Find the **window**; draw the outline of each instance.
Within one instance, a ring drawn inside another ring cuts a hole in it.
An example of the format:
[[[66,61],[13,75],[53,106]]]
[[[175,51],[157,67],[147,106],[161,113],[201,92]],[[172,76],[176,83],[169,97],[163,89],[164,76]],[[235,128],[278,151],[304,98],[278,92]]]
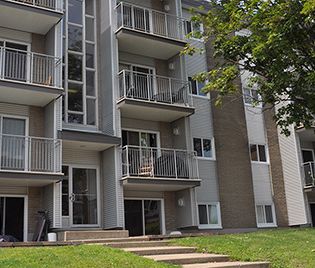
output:
[[[219,207],[219,203],[206,203],[204,204],[198,204],[199,228],[221,228],[220,211]]]
[[[123,130],[122,133],[122,145],[124,146],[129,145],[133,146],[150,147],[154,148],[158,147],[158,137],[157,133],[142,132],[134,131],[129,131]]]
[[[244,96],[244,100],[245,104],[249,105],[254,106],[256,101],[261,101],[261,98],[257,91],[257,89],[249,88],[244,88],[243,91]],[[261,102],[255,106],[260,107],[262,106]]]
[[[213,139],[207,139],[197,138],[193,138],[193,141],[194,151],[196,151],[198,157],[213,158],[214,158],[213,141]]]
[[[264,145],[252,144],[251,143],[250,148],[251,161],[260,162],[267,162],[266,146]]]
[[[186,35],[192,33],[192,38],[197,39],[201,39],[201,37],[203,33],[203,24],[199,22],[191,21],[186,21]]]
[[[273,205],[256,205],[257,221],[258,228],[259,227],[264,227],[271,226],[275,226],[274,212],[274,208]]]
[[[206,96],[206,94],[201,90],[204,88],[205,84],[205,82],[199,82],[195,80],[191,77],[188,77],[188,81],[190,82],[191,86],[191,91],[193,95]]]
[[[314,161],[314,151],[311,149],[302,149],[302,157],[303,163],[315,162]]]
[[[96,31],[96,13],[95,0],[65,0],[65,17],[63,23],[63,44],[63,81],[66,94],[63,103],[63,119],[65,123],[80,124],[92,126],[96,126],[97,122],[97,103],[96,51],[96,39],[95,35]]]

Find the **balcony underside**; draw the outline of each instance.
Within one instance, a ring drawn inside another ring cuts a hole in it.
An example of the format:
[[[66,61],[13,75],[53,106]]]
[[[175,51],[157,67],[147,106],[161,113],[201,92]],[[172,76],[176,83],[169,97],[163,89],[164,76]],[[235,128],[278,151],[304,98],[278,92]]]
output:
[[[96,151],[103,151],[109,148],[120,144],[121,142],[120,138],[112,136],[107,135],[102,133],[92,133],[70,130],[63,130],[58,133],[59,138],[63,140],[63,149],[71,149],[75,148],[84,150],[85,149]]]
[[[125,190],[129,190],[152,191],[178,191],[195,187],[200,186],[200,180],[192,179],[159,178],[155,178],[145,177],[141,178],[137,177],[126,177],[121,180],[123,184]]]
[[[124,99],[120,101],[119,100],[118,104],[121,111],[121,115],[124,117],[138,119],[156,121],[168,122],[172,122],[176,120],[190,115],[194,113],[194,108],[185,106],[163,103],[145,101],[133,99]]]
[[[14,187],[23,186],[33,186],[40,187],[48,185],[62,180],[63,176],[63,174],[53,174],[37,173],[18,171],[20,172],[14,171],[0,171],[0,189],[2,185],[7,187],[10,186]]]
[[[55,88],[37,85],[26,84],[22,83],[17,83],[9,81],[0,81],[0,102],[14,103],[19,104],[36,106],[40,106],[42,107],[46,105],[59,96],[63,93],[63,90]]]
[[[0,0],[0,25],[3,27],[14,29],[22,31],[40,34],[46,34],[62,17],[62,13],[57,12],[53,10],[45,9],[36,7],[21,3],[17,3],[8,1]]]
[[[166,60],[178,54],[182,50],[186,43],[187,42],[172,39],[143,32],[124,28],[120,28],[116,33],[117,37],[119,41],[119,50],[129,52],[127,53],[137,54],[150,57],[155,58]]]

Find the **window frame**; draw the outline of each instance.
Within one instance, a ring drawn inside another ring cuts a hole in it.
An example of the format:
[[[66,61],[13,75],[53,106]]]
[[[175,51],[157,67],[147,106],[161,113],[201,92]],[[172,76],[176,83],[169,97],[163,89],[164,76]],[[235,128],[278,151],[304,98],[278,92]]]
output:
[[[269,164],[269,153],[267,144],[255,143],[250,143],[249,146],[249,152],[251,163],[262,164]],[[265,153],[266,161],[261,161],[260,159],[259,146],[264,146],[265,150]],[[251,151],[251,146],[252,146],[255,145],[256,147],[257,156],[258,160],[252,160]]]
[[[197,213],[198,229],[222,229],[221,212],[220,206],[220,202],[198,202],[197,205]],[[199,211],[199,205],[205,205],[207,209],[206,208],[208,224],[200,224]],[[210,224],[209,221],[209,206],[214,206],[216,207],[218,222],[217,224]]]
[[[193,79],[192,76],[188,76],[188,80],[190,84],[191,88],[191,94],[192,96],[202,98],[209,99],[209,93],[208,93],[204,95],[203,94],[205,93],[200,94],[199,86],[198,88],[199,83],[198,81]],[[194,94],[192,91],[192,83],[196,83],[196,86],[197,94]],[[204,84],[207,84],[208,82],[208,80],[205,80]]]
[[[191,33],[194,32],[194,24],[196,24],[196,22],[189,20],[186,21],[185,30],[186,31],[185,36],[186,36]],[[202,37],[203,38],[189,37],[191,38],[187,38],[189,39],[201,42],[204,42],[204,38]],[[203,23],[199,23],[199,30],[203,35],[204,31],[204,28]],[[190,26],[191,31],[189,33],[188,30],[188,23]]]
[[[260,228],[268,228],[277,227],[277,223],[275,209],[274,204],[269,202],[270,203],[259,203],[255,204],[256,219],[257,227]],[[271,207],[273,222],[271,223],[267,223],[266,216],[266,206],[270,206]],[[263,213],[264,223],[259,223],[258,220],[258,207],[261,206],[263,207]]]
[[[193,150],[195,153],[196,151],[194,145],[194,140],[197,139],[201,140],[201,148],[202,156],[198,156],[196,152],[196,154],[197,159],[208,160],[216,160],[215,147],[214,137],[210,138],[206,138],[194,137],[193,138],[192,142]],[[212,157],[208,157],[204,156],[204,140],[210,140],[211,143],[211,147]]]
[[[244,86],[242,91],[243,93],[243,97],[244,105],[247,106],[255,108],[262,108],[263,104],[262,106],[261,98],[260,94],[257,93],[258,98],[259,102],[260,101],[258,105],[254,105],[253,102],[253,98],[254,100],[253,93],[251,92],[255,91],[257,92],[257,89],[255,88]],[[245,90],[249,90],[250,94],[249,96],[245,94]],[[251,98],[251,102],[246,102],[246,98],[248,97]]]

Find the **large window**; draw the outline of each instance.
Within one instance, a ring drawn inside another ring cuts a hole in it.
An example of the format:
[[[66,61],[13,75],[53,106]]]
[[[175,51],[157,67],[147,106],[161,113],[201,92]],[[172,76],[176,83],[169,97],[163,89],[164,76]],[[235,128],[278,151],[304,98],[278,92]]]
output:
[[[265,145],[253,144],[250,145],[250,150],[251,160],[255,162],[267,162],[267,158],[266,147]]]
[[[202,228],[221,228],[220,211],[219,203],[205,203],[201,204],[202,203],[198,204],[198,209],[199,227]]]
[[[266,227],[270,226],[271,227],[276,225],[275,220],[274,212],[274,208],[273,205],[269,204],[267,205],[263,204],[265,205],[256,205],[256,211],[257,223],[258,227]]]
[[[65,4],[66,8],[65,13],[63,43],[64,41],[63,62],[63,70],[64,74],[63,78],[64,86],[66,93],[64,100],[64,121],[67,123],[88,125],[95,126],[97,123],[97,107],[96,62],[96,13],[95,0],[65,0]]]
[[[194,150],[196,153],[198,157],[208,158],[210,159],[214,159],[214,145],[213,139],[194,138],[193,139],[193,144]]]

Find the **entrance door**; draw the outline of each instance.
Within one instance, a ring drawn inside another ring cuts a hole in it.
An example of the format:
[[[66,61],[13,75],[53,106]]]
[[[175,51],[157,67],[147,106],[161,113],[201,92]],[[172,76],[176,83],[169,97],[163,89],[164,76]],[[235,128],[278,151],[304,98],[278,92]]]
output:
[[[71,222],[73,226],[98,226],[98,208],[97,179],[97,174],[96,169],[73,168],[72,171],[70,193],[70,200]]]
[[[311,212],[312,221],[312,225],[315,229],[315,204],[310,204]]]
[[[14,237],[20,241],[23,241],[24,235],[24,197],[0,197],[0,235],[9,235]]]
[[[162,233],[162,215],[161,200],[125,200],[124,204],[125,206],[125,229],[129,231],[129,235],[131,236],[154,235],[158,235]]]

